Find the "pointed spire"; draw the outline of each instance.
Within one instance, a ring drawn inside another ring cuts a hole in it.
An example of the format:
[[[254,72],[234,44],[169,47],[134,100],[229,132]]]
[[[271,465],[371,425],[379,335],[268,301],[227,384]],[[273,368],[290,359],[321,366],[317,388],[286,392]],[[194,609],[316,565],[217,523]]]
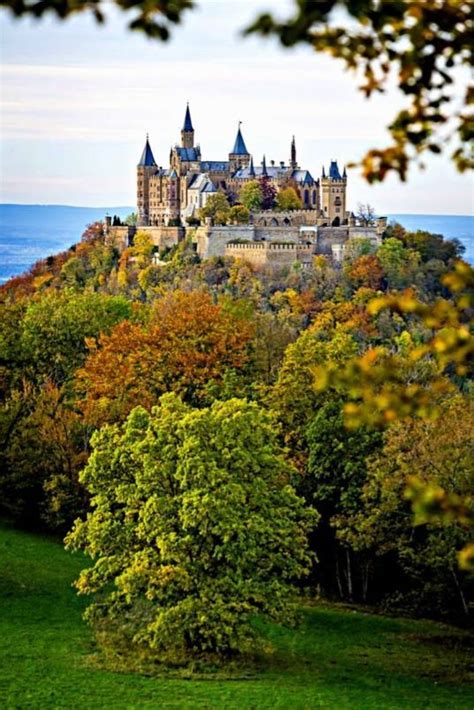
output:
[[[263,176],[267,176],[268,175],[267,171],[266,162],[266,158],[264,153],[262,163],[262,174]]]
[[[338,166],[336,160],[332,160],[330,164],[329,173],[329,177],[333,179],[341,179],[341,177]]]
[[[295,137],[294,134],[292,139],[291,146],[291,152],[290,163],[292,167],[296,167],[297,162],[296,157],[296,148]]]
[[[326,176],[325,172],[325,168],[323,164],[322,169],[322,177],[325,178]]]
[[[155,160],[149,143],[148,132],[146,135],[146,141],[145,146],[138,164],[139,167],[146,166],[156,166]]]
[[[347,178],[346,166],[344,166],[343,173],[343,178]]]
[[[248,155],[248,153],[241,131],[240,127],[242,122],[240,120],[238,126],[238,130],[235,141],[234,146],[230,154],[243,155]]]
[[[253,160],[253,155],[250,160],[249,173],[249,174],[251,177],[255,177],[255,172]]]
[[[189,101],[187,104],[184,122],[182,130],[186,132],[190,132],[194,131],[191,118],[189,106]]]

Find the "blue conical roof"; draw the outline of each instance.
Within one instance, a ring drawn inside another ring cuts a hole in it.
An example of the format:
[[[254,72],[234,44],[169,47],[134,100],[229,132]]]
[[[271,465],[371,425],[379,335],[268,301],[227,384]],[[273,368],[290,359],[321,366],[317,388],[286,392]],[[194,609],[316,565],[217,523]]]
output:
[[[329,177],[333,179],[341,179],[341,177],[338,166],[337,161],[331,161],[329,171]]]
[[[154,166],[156,165],[154,157],[149,143],[148,137],[147,135],[146,143],[139,162],[137,166]]]
[[[184,122],[183,128],[182,130],[187,132],[191,132],[194,130],[193,127],[190,113],[189,104],[187,104]]]
[[[238,130],[233,149],[230,154],[244,155],[248,155],[248,152],[239,126]]]

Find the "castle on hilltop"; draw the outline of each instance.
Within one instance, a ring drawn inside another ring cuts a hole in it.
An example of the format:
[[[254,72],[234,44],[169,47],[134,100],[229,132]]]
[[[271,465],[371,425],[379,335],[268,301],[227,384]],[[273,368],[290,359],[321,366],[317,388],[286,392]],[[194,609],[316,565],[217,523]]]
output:
[[[170,165],[168,169],[157,165],[147,136],[145,146],[137,167],[137,226],[169,226],[187,222],[198,217],[199,210],[204,207],[209,196],[219,191],[237,199],[242,185],[252,180],[266,178],[277,191],[285,187],[294,186],[300,197],[303,211],[312,211],[305,221],[323,226],[337,226],[347,223],[346,204],[347,175],[345,168],[341,176],[337,162],[332,160],[327,176],[324,169],[320,178],[314,179],[309,170],[301,168],[298,163],[295,137],[291,141],[289,161],[276,163],[272,160],[268,165],[264,155],[260,165],[254,164],[253,156],[249,153],[239,124],[233,147],[226,160],[202,160],[200,145],[195,143],[195,133],[188,104],[181,133],[181,144],[173,147],[170,152]],[[278,224],[278,215],[270,218]]]
[[[370,225],[358,223],[352,212],[346,210],[347,175],[345,168],[341,174],[336,160],[331,161],[327,175],[324,168],[320,177],[315,180],[309,170],[301,168],[298,163],[295,137],[291,140],[289,161],[276,163],[272,159],[268,164],[264,155],[260,164],[256,165],[246,146],[240,122],[232,149],[227,160],[202,160],[200,147],[195,141],[194,129],[188,104],[181,133],[181,143],[170,150],[170,165],[168,169],[157,165],[147,136],[144,149],[137,167],[137,225],[124,225],[106,215],[104,231],[106,240],[122,250],[132,245],[137,231],[147,234],[158,253],[174,246],[189,234],[200,258],[223,256],[243,259],[257,266],[286,267],[298,261],[305,268],[311,268],[314,254],[323,254],[335,261],[342,261],[348,240],[362,237],[378,244],[386,224],[386,218],[380,218]],[[295,209],[251,209],[247,223],[214,224],[208,216],[201,221],[201,210],[213,194],[224,193],[231,204],[238,201],[241,188],[251,180],[257,180],[272,193],[293,186],[302,204]]]

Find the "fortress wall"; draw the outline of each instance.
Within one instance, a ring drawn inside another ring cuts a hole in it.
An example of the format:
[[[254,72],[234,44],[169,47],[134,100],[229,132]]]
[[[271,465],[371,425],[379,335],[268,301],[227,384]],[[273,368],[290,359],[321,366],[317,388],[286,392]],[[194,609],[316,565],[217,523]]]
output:
[[[122,226],[107,226],[105,232],[105,244],[116,247],[121,252],[129,246],[130,237],[132,228],[126,225]]]
[[[306,265],[311,263],[313,255],[313,246],[301,246],[294,244],[278,244],[266,242],[256,242],[248,244],[228,244],[226,248],[226,255],[245,260],[258,267],[265,267],[281,268],[287,266],[291,266],[294,262],[298,261]]]
[[[263,211],[253,213],[254,224],[259,227],[272,226],[294,226],[313,225],[318,223],[318,210],[314,209],[301,210],[295,210],[278,212],[273,210]],[[285,218],[289,221],[290,225],[283,225]]]
[[[142,232],[150,235],[153,244],[161,249],[173,246],[177,244],[184,238],[185,232],[184,227],[150,226],[144,226],[138,227],[132,226],[122,225],[120,226],[107,226],[105,234],[105,240],[106,244],[112,244],[122,251],[133,243],[133,239],[137,232]]]
[[[300,237],[299,226],[286,226],[282,227],[272,226],[262,227],[255,224],[255,238],[258,240],[264,240],[270,242],[275,241],[298,242]]]
[[[317,252],[323,254],[332,255],[333,251],[331,246],[345,244],[349,238],[349,229],[346,225],[341,227],[326,227],[318,229],[317,244]]]
[[[216,225],[211,227],[207,225],[206,226],[195,229],[195,235],[194,240],[197,245],[197,253],[201,258],[205,258],[224,255],[226,251],[226,246],[229,241],[240,239],[251,241],[255,240],[255,228],[251,225],[242,225],[222,226]]]

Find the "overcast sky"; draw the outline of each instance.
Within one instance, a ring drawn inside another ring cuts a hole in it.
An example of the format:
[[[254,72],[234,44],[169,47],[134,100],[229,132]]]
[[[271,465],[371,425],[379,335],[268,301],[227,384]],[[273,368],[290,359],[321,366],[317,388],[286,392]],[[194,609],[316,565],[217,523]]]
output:
[[[249,23],[258,10],[271,7],[284,13],[285,0],[201,0],[198,9],[187,14],[166,45],[126,31],[126,16],[113,16],[105,27],[98,27],[91,18],[80,17],[61,23],[51,20],[38,23],[28,20],[14,21],[3,10],[0,17],[2,56],[1,83],[2,105],[1,202],[99,206],[135,204],[135,168],[148,131],[156,162],[167,165],[171,145],[178,141],[186,104],[189,100],[196,136],[206,160],[225,159],[232,147],[239,119],[248,149],[259,163],[264,152],[268,160],[288,160],[291,136],[296,135],[299,164],[317,177],[332,158],[341,166],[362,156],[368,148],[385,145],[385,127],[404,100],[396,92],[366,101],[357,90],[355,79],[336,61],[305,48],[291,51],[280,49],[274,41],[239,36],[239,29]],[[473,214],[473,181],[456,173],[446,156],[429,158],[425,172],[413,167],[406,185],[394,177],[379,187],[368,187],[353,170],[349,174],[349,207],[354,209],[359,201],[371,202],[379,213]]]

